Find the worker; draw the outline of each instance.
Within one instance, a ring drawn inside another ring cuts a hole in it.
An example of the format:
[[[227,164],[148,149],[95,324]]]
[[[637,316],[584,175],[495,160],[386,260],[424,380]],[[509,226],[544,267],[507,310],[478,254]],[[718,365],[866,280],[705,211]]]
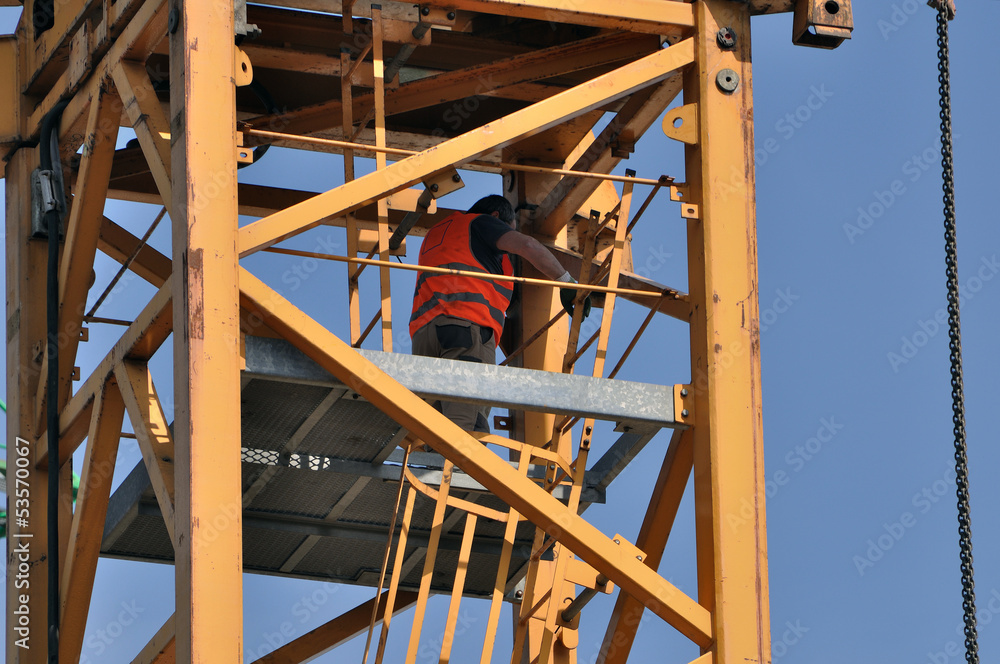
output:
[[[513,292],[513,282],[426,272],[421,272],[416,283],[410,326],[413,354],[495,365],[495,352]],[[423,241],[419,255],[419,265],[512,276],[513,270],[508,254],[514,254],[526,260],[547,278],[568,283],[576,283],[551,252],[535,239],[515,230],[515,215],[511,205],[503,196],[491,195],[478,200],[466,213],[453,213],[432,227]],[[457,402],[436,402],[434,406],[462,428],[470,431],[489,432],[488,417],[491,408]],[[559,291],[562,305],[571,313],[577,289],[564,288]],[[590,313],[591,304],[589,294],[583,304],[584,317]]]

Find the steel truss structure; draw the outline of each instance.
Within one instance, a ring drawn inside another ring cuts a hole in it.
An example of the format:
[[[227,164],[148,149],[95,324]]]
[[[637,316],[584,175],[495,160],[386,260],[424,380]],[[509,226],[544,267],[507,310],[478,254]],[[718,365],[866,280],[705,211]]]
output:
[[[8,441],[31,519],[17,521],[12,478],[8,545],[6,662],[49,662],[43,624],[48,602],[46,401],[59,406],[59,658],[64,663],[80,659],[99,554],[174,561],[177,611],[133,661],[243,663],[242,573],[245,569],[373,585],[375,597],[258,661],[302,663],[365,631],[375,661],[384,658],[393,614],[414,607],[406,661],[415,662],[430,593],[450,595],[440,659],[450,661],[460,601],[475,595],[489,617],[480,661],[575,662],[580,614],[594,594],[620,589],[598,661],[625,663],[645,610],[670,624],[700,648],[699,664],[770,662],[759,363],[750,15],[794,10],[797,41],[831,48],[851,34],[850,2],[615,0],[445,0],[419,4],[362,0],[115,0],[26,0],[18,34],[0,39],[0,131],[6,182]],[[395,355],[390,286],[404,235],[419,236],[448,212],[434,200],[460,187],[467,169],[503,174],[505,196],[520,210],[521,228],[547,245],[579,280],[577,305],[591,292],[600,310],[600,328],[584,341],[582,306],[563,316],[556,285],[525,270],[514,279],[519,294],[501,342],[511,367],[487,367]],[[58,132],[68,202],[59,271],[59,391],[46,390],[45,243],[32,234],[40,122],[60,102],[66,102]],[[348,262],[344,307],[351,334],[342,340],[239,262],[261,251]],[[158,288],[93,372],[74,387],[74,364],[88,325],[114,324],[86,309],[98,249]],[[674,430],[639,533],[607,536],[582,516],[628,462],[663,426]],[[630,233],[660,190],[677,202],[687,225],[688,294],[632,273]],[[626,358],[658,312],[690,324],[691,376],[660,387],[614,380]],[[236,167],[262,157],[266,144],[343,155],[343,184],[321,193],[241,183]],[[694,486],[698,588],[691,598],[657,572],[688,480]],[[609,175],[662,116],[666,135],[685,144],[685,179]],[[163,255],[103,214],[109,197],[158,204],[171,225],[172,257]],[[508,437],[462,432],[427,402],[442,397],[509,408]],[[612,371],[604,370],[617,299],[648,309],[645,321]],[[256,445],[246,403],[275,410],[282,394],[300,413],[271,447]],[[348,251],[338,256],[278,246],[322,224],[343,228]],[[174,418],[171,427],[147,364],[172,334]],[[311,557],[347,542],[367,542],[361,568],[327,574],[307,566]],[[144,460],[112,498],[112,478],[126,414]],[[289,515],[277,507],[280,488],[303,481],[316,489],[317,513]],[[616,422],[622,435],[601,459],[587,467],[596,419]],[[121,536],[142,517],[155,526],[161,553],[148,538],[126,551]],[[495,644],[501,604],[507,599],[517,613],[512,647]],[[361,272],[378,271],[375,318],[363,320]],[[346,516],[360,504],[385,506],[378,526],[354,526]],[[86,445],[76,506],[69,498],[72,454]],[[272,564],[253,548],[282,538],[291,543]],[[32,616],[29,650],[12,615],[21,607]],[[121,125],[134,130],[138,145],[115,149]],[[348,435],[348,410],[370,429]],[[640,206],[632,204],[635,186],[650,191]],[[375,159],[375,170],[355,171],[360,158]],[[589,348],[595,352],[592,370],[580,365]]]

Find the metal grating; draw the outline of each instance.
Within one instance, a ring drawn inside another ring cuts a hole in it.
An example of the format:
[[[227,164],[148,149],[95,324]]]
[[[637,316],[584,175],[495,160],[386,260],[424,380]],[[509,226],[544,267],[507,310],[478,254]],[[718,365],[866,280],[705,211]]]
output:
[[[297,449],[305,453],[323,454],[345,459],[363,461],[373,461],[377,455],[399,430],[400,426],[368,402],[361,400],[355,400],[356,394],[352,394],[339,400],[304,439]]]
[[[285,443],[315,409],[330,391],[328,387],[256,379],[251,381],[242,389],[241,398],[242,445],[246,447],[273,450],[281,449]]]
[[[250,372],[242,393],[243,486],[249,502],[244,511],[244,564],[247,571],[364,585],[377,584],[399,485],[401,453],[388,459],[402,433],[399,425],[345,387],[317,379],[315,368],[304,369],[298,359],[286,365],[304,371],[305,379],[281,371],[281,363],[270,363],[264,376]],[[172,562],[173,551],[144,465],[140,462],[114,493],[109,504],[102,548],[103,555],[156,562]],[[481,518],[478,522],[465,593],[484,597],[493,592],[505,524]],[[419,585],[436,502],[420,493],[417,499],[409,533],[403,585],[412,589]],[[446,592],[452,587],[465,519],[451,507],[447,510],[431,589]],[[589,502],[602,501],[604,488],[620,470],[614,463],[619,456],[627,462],[650,437],[620,440],[613,459],[601,459],[583,492]],[[457,469],[452,480],[452,495],[506,513],[507,505]],[[523,521],[519,526],[508,576],[517,576],[529,555],[534,535],[534,525]],[[412,456],[413,470],[423,482],[433,485],[440,481],[443,459],[438,455],[423,452]],[[487,392],[494,389],[487,377],[476,384]],[[666,422],[668,413],[654,416]]]
[[[264,488],[247,507],[248,510],[304,517],[325,518],[337,501],[346,493],[353,483],[355,478],[334,473],[315,472],[303,469],[276,467],[274,475]]]

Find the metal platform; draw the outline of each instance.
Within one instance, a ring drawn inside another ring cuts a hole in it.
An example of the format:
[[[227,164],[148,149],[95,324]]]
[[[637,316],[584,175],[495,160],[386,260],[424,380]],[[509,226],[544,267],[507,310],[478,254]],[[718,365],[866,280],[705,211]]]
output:
[[[244,566],[247,571],[364,585],[377,585],[401,473],[402,450],[397,447],[407,431],[283,340],[247,337],[242,394]],[[501,407],[593,417],[618,422],[619,439],[587,472],[581,508],[604,501],[608,485],[661,428],[674,427],[672,387],[652,385],[369,351],[359,351],[394,378],[422,397],[490,404]],[[101,550],[103,556],[153,562],[173,562],[173,551],[144,465],[140,463],[117,489],[110,501]],[[493,591],[503,538],[503,523],[479,520],[465,592],[486,597]],[[417,588],[435,503],[421,494],[417,499],[405,557],[401,588]],[[465,512],[449,507],[431,589],[451,591]],[[472,478],[456,468],[451,485],[453,495],[504,512],[507,506]],[[436,453],[414,452],[407,462],[417,479],[430,486],[439,486],[444,459]],[[530,552],[534,528],[525,522],[519,526],[507,585],[515,583]],[[544,466],[530,467],[528,476],[543,477]],[[567,490],[556,490],[555,496],[565,498]]]

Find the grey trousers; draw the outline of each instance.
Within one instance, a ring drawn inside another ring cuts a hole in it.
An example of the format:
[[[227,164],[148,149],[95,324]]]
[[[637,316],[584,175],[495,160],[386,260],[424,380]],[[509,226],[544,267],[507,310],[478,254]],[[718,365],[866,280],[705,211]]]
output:
[[[492,328],[479,326],[463,319],[447,316],[438,316],[417,331],[412,338],[412,353],[416,355],[490,364],[496,364],[496,341]],[[490,432],[488,418],[491,407],[465,403],[436,401],[433,405],[447,417],[464,429],[471,431]]]

